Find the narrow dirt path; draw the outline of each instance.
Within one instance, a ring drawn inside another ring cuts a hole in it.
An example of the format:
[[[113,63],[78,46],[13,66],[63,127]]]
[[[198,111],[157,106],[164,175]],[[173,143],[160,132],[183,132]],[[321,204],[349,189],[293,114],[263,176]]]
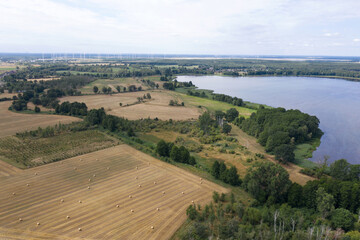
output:
[[[231,134],[234,137],[238,139],[239,143],[243,145],[248,148],[248,150],[252,152],[264,154],[265,158],[277,164],[279,164],[276,160],[275,160],[274,156],[267,153],[265,151],[264,147],[263,147],[258,143],[256,138],[248,135],[235,125],[232,125],[232,129]],[[288,164],[280,164],[283,167],[287,170],[290,176],[290,180],[297,183],[301,185],[305,185],[307,181],[315,180],[315,178],[302,174],[299,172],[302,168],[294,164],[290,163]]]

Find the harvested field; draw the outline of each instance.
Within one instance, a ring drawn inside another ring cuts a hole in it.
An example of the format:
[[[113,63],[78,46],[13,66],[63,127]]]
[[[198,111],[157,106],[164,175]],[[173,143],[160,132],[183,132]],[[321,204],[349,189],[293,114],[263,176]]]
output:
[[[0,162],[0,177],[3,176],[8,176],[16,174],[20,172],[21,172],[21,170],[5,162],[1,161]]]
[[[27,79],[30,81],[34,81],[32,82],[36,81],[38,82],[41,81],[48,81],[57,80],[61,78],[59,77],[47,77],[45,78],[41,78]]]
[[[78,101],[79,102],[85,102],[89,109],[95,109],[103,107],[108,113],[116,116],[123,117],[133,120],[143,118],[154,118],[156,117],[163,120],[173,119],[174,120],[178,120],[197,119],[201,112],[198,108],[190,106],[180,107],[182,106],[169,106],[169,100],[178,100],[179,103],[183,100],[177,98],[167,91],[142,91],[140,92],[133,92],[108,95],[98,94],[100,95],[76,96],[72,96],[61,98],[61,102],[67,101],[72,102]],[[150,100],[146,100],[144,103],[134,104],[138,101],[136,97],[140,97],[149,92],[153,98]],[[122,102],[122,108],[120,105]],[[131,106],[126,106],[128,104]]]
[[[0,93],[0,98],[12,98],[13,96],[17,96],[17,94],[15,93],[10,93],[4,92],[6,93]]]
[[[26,114],[16,113],[8,110],[8,108],[12,103],[8,101],[6,102],[0,102],[0,137],[8,136],[13,135],[18,132],[22,132],[28,130],[33,130],[39,127],[43,127],[50,126],[57,124],[60,122],[64,124],[73,122],[77,121],[81,121],[81,119],[73,117],[65,116],[54,115],[36,114]]]
[[[194,200],[194,204],[203,204],[210,201],[213,191],[226,192],[227,190],[213,183],[209,182],[167,163],[157,160],[126,145],[118,146],[35,168],[24,170],[20,173],[9,177],[0,177],[0,238],[5,239],[112,239],[169,239],[180,226],[186,218],[185,210]]]

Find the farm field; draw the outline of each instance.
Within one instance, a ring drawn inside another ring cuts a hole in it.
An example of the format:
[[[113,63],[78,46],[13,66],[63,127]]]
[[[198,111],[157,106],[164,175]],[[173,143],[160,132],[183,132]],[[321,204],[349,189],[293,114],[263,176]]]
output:
[[[11,103],[12,102],[8,101],[6,102],[0,102],[0,137],[8,136],[13,135],[18,132],[22,132],[28,130],[33,130],[39,127],[43,127],[50,126],[60,123],[64,124],[79,121],[81,121],[81,119],[73,117],[67,116],[54,115],[36,114],[27,114],[17,113],[7,110]]]
[[[112,91],[116,93],[117,91],[115,87],[118,85],[121,86],[121,91],[123,91],[123,87],[127,87],[130,85],[134,85],[137,87],[142,86],[143,89],[148,89],[148,88],[145,84],[140,81],[140,79],[128,77],[129,78],[124,78],[104,79],[99,79],[81,88],[80,91],[84,94],[94,94],[93,89],[94,86],[97,86],[100,92],[102,89],[102,87],[111,87]],[[150,76],[148,77],[144,77],[144,79],[148,79],[154,81],[159,80],[160,76]]]
[[[92,152],[119,144],[118,140],[113,139],[98,131],[94,130],[85,130],[87,131],[71,132],[64,132],[51,137],[42,137],[20,136],[11,136],[0,138],[0,159],[17,167],[22,168],[36,166],[51,162],[60,160],[86,153]]]
[[[175,120],[197,119],[201,113],[201,109],[191,106],[187,106],[183,107],[179,106],[169,106],[169,100],[176,100],[181,103],[182,99],[176,95],[172,95],[169,91],[159,90],[150,91],[130,92],[117,94],[107,95],[100,94],[84,96],[72,96],[61,98],[60,101],[63,102],[67,101],[72,102],[78,101],[79,102],[85,102],[89,109],[97,109],[103,107],[109,115],[110,114],[117,116],[124,117],[133,120],[143,118],[158,118],[164,120],[172,119]],[[136,97],[143,97],[145,93],[150,93],[152,97],[150,101],[146,100],[144,103],[134,104],[138,101]],[[122,106],[118,105],[122,102]],[[126,106],[128,104],[131,106]]]
[[[213,191],[227,192],[227,189],[205,180],[200,180],[197,176],[138,151],[126,145],[121,145],[38,167],[25,170],[8,177],[0,177],[0,238],[5,239],[169,239],[186,219],[185,209],[194,201],[195,204],[203,204],[210,201]]]
[[[0,62],[0,74],[8,71],[16,70],[16,67],[17,65],[10,63],[8,63]]]

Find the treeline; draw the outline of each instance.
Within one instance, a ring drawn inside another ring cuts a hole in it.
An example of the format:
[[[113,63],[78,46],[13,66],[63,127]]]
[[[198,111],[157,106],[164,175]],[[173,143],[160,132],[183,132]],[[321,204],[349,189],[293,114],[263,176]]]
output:
[[[279,165],[269,162],[259,162],[248,170],[241,186],[257,200],[246,208],[242,202],[237,200],[233,194],[229,195],[214,193],[213,198],[213,203],[203,206],[189,205],[187,212],[190,223],[180,237],[184,239],[207,239],[211,238],[226,239],[309,239],[346,239],[355,240],[360,237],[360,224],[358,220],[360,216],[360,181],[343,181],[331,178],[324,178],[320,180],[310,181],[304,186],[291,182],[287,171]],[[221,179],[220,169],[225,167],[214,163],[213,170],[217,176]]]
[[[24,88],[27,90],[21,90],[21,93],[19,93],[16,100],[15,99],[11,107],[11,108],[17,111],[26,110],[27,108],[27,103],[31,101],[34,105],[41,105],[47,107],[56,108],[59,103],[58,98],[68,95],[70,96],[79,95],[82,93],[76,89],[80,87],[88,84],[95,79],[84,76],[72,76],[68,77],[64,77],[58,80],[46,81],[47,82],[41,81],[36,83],[32,83],[19,81],[10,83],[11,82],[5,83],[8,88],[9,92],[11,92],[13,87],[22,89]],[[48,88],[50,90],[43,91]]]
[[[177,88],[188,87],[192,87],[194,86],[191,81],[189,82],[178,82],[177,80],[173,80],[175,81],[165,82],[163,84],[163,88],[166,89],[171,90],[175,90]]]
[[[194,157],[189,155],[191,154],[190,153],[188,149],[187,149],[183,146],[177,147],[174,143],[170,142],[165,142],[164,140],[160,140],[157,144],[156,148],[156,152],[160,157],[169,158],[176,162],[184,163],[186,164],[195,165],[196,161]]]
[[[87,109],[88,109],[85,103],[83,103],[75,102],[71,103],[67,101],[61,104],[56,106],[55,111],[57,114],[61,114],[73,116],[86,116],[87,114]]]
[[[211,93],[211,97],[212,99],[217,101],[224,102],[231,104],[235,106],[245,106],[245,104],[241,98],[234,97],[228,96],[230,95],[221,94]],[[208,96],[204,91],[198,90],[189,90],[188,89],[187,94],[191,96],[195,96],[204,98],[208,98]]]
[[[261,145],[266,147],[264,149],[268,152],[274,153],[278,160],[283,162],[294,161],[293,149],[294,151],[294,145],[303,143],[317,137],[320,137],[322,133],[319,127],[319,120],[317,117],[308,115],[297,110],[286,110],[283,108],[265,109],[263,108],[254,113],[247,119],[241,117],[235,120],[235,124],[248,134],[256,137]]]
[[[331,239],[358,240],[360,236],[360,233],[356,230],[357,226],[353,226],[349,230],[347,227],[353,224],[355,217],[350,215],[346,215],[341,209],[337,209],[329,220],[324,221],[310,210],[305,209],[293,208],[286,204],[271,206],[266,205],[257,207],[255,206],[246,206],[240,201],[235,198],[233,194],[220,194],[214,191],[212,203],[201,206],[193,204],[188,207],[186,213],[188,217],[188,222],[185,228],[179,235],[180,239],[232,239],[251,240],[255,239],[272,240],[276,239],[291,240],[302,240],[306,239],[311,240]]]

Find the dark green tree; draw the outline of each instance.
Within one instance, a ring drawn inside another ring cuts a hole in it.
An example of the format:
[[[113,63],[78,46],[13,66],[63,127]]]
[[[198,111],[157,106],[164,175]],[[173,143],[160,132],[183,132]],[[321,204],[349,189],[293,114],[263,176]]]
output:
[[[352,213],[351,212],[347,210],[342,208],[338,208],[333,211],[331,215],[331,222],[332,226],[334,229],[339,228],[341,228],[345,230],[346,231],[348,231],[352,229],[354,224],[354,220],[355,220]]]
[[[283,144],[274,148],[275,159],[283,163],[293,162],[295,159],[294,148],[292,145],[288,144]]]
[[[213,176],[217,179],[219,179],[220,175],[220,164],[216,159],[212,166],[212,170],[211,172],[212,176]]]
[[[177,162],[181,162],[181,152],[178,147],[174,145],[173,147],[172,145],[172,148],[170,152],[170,158],[175,161]]]
[[[169,150],[168,145],[164,140],[160,140],[157,144],[156,151],[160,156],[168,157],[169,155]]]
[[[291,181],[289,179],[289,175],[287,171],[279,165],[269,162],[259,162],[249,169],[243,181],[243,185],[246,190],[256,198],[259,202],[263,203],[267,201],[271,197],[276,203],[280,203],[285,202],[287,195],[289,189],[291,185]]]
[[[230,133],[232,129],[231,125],[230,125],[226,123],[223,124],[222,132],[226,134]]]
[[[291,187],[289,188],[288,195],[288,204],[293,207],[302,207],[303,205],[303,191],[302,186],[296,183],[292,183]]]
[[[203,133],[208,133],[212,124],[212,120],[210,115],[209,112],[205,112],[199,117],[199,121],[200,129],[201,129],[205,132]]]
[[[234,108],[230,108],[230,109],[226,111],[226,120],[230,122],[234,121],[239,115],[239,112]]]
[[[99,90],[97,86],[94,86],[93,89],[93,91],[95,94],[98,93]]]
[[[330,176],[343,181],[345,180],[349,180],[350,176],[350,164],[345,159],[341,159],[333,162],[330,166]]]
[[[237,170],[235,166],[231,166],[229,170],[228,169],[227,178],[227,182],[232,185],[235,186],[239,185],[240,181],[239,176],[237,172]]]

